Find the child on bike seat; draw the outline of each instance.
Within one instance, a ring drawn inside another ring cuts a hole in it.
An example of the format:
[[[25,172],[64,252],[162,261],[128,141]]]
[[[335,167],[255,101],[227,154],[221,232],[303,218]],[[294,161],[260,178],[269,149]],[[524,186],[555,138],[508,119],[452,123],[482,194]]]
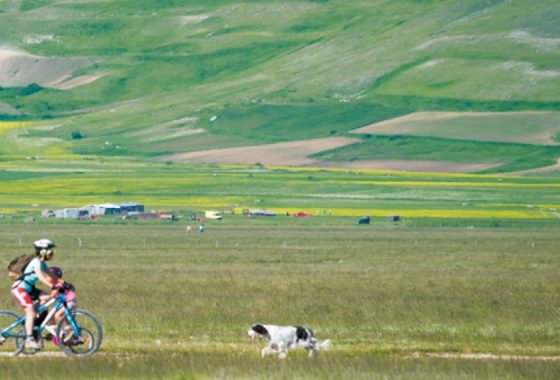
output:
[[[63,273],[60,267],[53,266],[49,268],[49,273],[53,279],[54,283],[52,290],[57,292],[64,293],[64,297],[66,302],[67,307],[72,310],[76,307],[77,303],[75,289],[73,285],[66,281],[62,279]],[[65,313],[60,313],[61,309],[57,314],[61,316]]]
[[[36,288],[36,283],[39,281],[50,288],[53,284],[52,279],[48,273],[48,268],[46,261],[51,260],[54,254],[55,243],[48,239],[41,239],[34,242],[35,256],[25,267],[21,276],[12,285],[11,292],[16,301],[20,304],[25,313],[26,318],[25,325],[26,338],[25,343],[25,348],[37,350],[41,348],[40,343],[33,337],[33,328],[35,321],[36,314],[35,307],[33,303],[38,300],[40,296],[43,292]]]
[[[71,311],[74,310],[77,304],[75,289],[73,285],[63,280],[63,273],[60,267],[53,266],[49,268],[49,275],[53,278],[54,284],[52,288],[51,296],[54,296],[58,293],[64,293],[66,305]],[[64,317],[65,312],[62,308],[56,312],[54,316],[55,325],[46,326],[47,330],[54,336],[56,336],[55,330],[56,328],[56,323]],[[63,338],[65,344],[66,343],[70,342],[72,338],[72,334],[68,332]],[[70,330],[69,326],[65,326],[64,330]]]

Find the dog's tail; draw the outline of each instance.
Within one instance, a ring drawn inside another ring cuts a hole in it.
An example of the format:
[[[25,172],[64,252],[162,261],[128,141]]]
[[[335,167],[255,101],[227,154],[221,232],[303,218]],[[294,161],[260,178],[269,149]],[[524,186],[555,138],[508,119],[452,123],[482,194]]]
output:
[[[317,341],[315,345],[315,349],[319,351],[324,351],[328,350],[331,346],[331,340],[329,339],[322,341]]]

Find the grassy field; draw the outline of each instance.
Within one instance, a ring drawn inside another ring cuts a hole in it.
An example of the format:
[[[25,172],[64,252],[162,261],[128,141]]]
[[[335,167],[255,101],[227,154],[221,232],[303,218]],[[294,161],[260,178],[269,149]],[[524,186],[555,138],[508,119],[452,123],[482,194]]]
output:
[[[53,378],[61,372],[91,378],[265,378],[513,378],[558,378],[560,363],[536,358],[560,355],[558,317],[559,268],[557,228],[413,228],[373,226],[336,227],[267,225],[267,219],[254,226],[248,222],[235,225],[209,224],[205,234],[186,234],[182,225],[39,225],[3,224],[0,230],[1,262],[28,251],[33,239],[47,235],[59,245],[54,262],[65,270],[65,277],[77,287],[80,306],[94,312],[104,324],[105,338],[101,352],[87,361],[52,358],[0,358],[4,378],[19,378],[24,360],[26,375]],[[261,344],[246,340],[245,331],[253,322],[282,324],[304,324],[312,328],[320,339],[333,339],[333,348],[311,361],[302,352],[292,351],[284,364],[276,358],[259,359]],[[474,360],[436,358],[433,353],[480,353],[531,356],[536,359]],[[0,296],[2,308],[16,309],[7,291]]]

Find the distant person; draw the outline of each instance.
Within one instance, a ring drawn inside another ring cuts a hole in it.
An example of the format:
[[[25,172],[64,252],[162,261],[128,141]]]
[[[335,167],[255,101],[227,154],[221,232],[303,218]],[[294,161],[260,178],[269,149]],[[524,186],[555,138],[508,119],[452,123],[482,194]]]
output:
[[[26,339],[24,344],[25,348],[39,350],[41,346],[34,337],[33,330],[36,314],[33,302],[38,301],[40,296],[46,294],[36,287],[37,280],[50,288],[54,285],[54,281],[48,272],[48,265],[45,263],[53,258],[55,245],[50,239],[41,239],[34,242],[35,256],[24,268],[22,276],[13,283],[11,288],[11,292],[16,301],[20,304],[25,313],[26,318],[25,325]]]
[[[190,225],[189,224],[186,228],[186,233],[191,233],[192,231],[192,229]]]
[[[199,228],[199,232],[200,234],[204,233],[205,229],[205,228],[204,224],[200,224]]]

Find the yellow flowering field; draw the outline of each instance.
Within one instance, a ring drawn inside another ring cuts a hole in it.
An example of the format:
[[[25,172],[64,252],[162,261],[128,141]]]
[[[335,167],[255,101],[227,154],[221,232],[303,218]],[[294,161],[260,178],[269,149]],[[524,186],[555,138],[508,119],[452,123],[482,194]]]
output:
[[[35,124],[33,122],[21,121],[0,121],[0,133],[11,129],[15,129],[29,127]]]
[[[173,165],[128,161],[119,157],[102,161],[70,159],[63,165],[62,161],[38,159],[0,162],[0,206],[6,213],[15,210],[34,212],[47,208],[82,207],[90,204],[132,201],[143,203],[147,210],[234,210],[237,215],[244,209],[268,209],[279,214],[305,212],[313,215],[345,217],[399,215],[404,218],[481,219],[558,219],[560,206],[560,181],[551,179],[481,176],[432,175],[425,173],[392,173],[388,179],[387,173],[362,173],[358,175],[339,170],[267,169],[248,167]]]
[[[312,208],[314,209],[304,208],[299,209],[293,208],[273,208],[265,208],[280,215],[287,213],[291,215],[298,212],[304,212],[314,216],[348,216],[359,217],[364,216],[379,217],[383,217],[391,215],[398,215],[404,218],[450,218],[499,219],[556,219],[559,217],[552,213],[539,211],[534,209],[522,210],[485,210],[481,209],[477,210],[449,209],[350,209],[332,208],[326,209]],[[236,214],[240,214],[244,208],[238,207],[234,209]],[[259,207],[253,207],[250,209],[259,209]]]

